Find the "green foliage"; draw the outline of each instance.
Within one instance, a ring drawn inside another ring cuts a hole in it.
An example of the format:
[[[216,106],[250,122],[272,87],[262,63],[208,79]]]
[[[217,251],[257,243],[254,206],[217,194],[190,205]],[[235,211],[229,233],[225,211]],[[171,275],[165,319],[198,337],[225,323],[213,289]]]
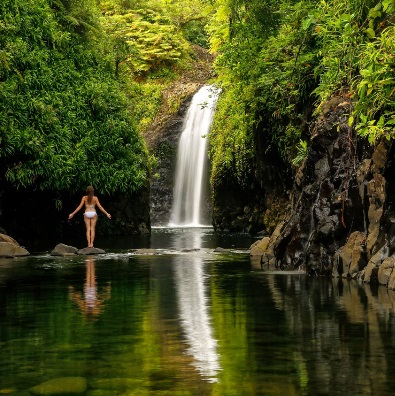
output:
[[[348,124],[355,127],[358,133],[373,143],[383,136],[389,139],[394,137],[395,111],[394,51],[395,35],[394,24],[395,0],[332,0],[316,2],[306,0],[295,2],[288,0],[277,1],[215,0],[213,7],[214,12],[209,27],[211,48],[218,53],[215,65],[219,76],[218,81],[223,91],[215,118],[210,150],[213,168],[212,183],[214,187],[232,175],[237,175],[237,181],[241,186],[248,184],[254,168],[254,138],[264,133],[268,151],[277,151],[287,164],[299,165],[307,153],[308,131],[307,127],[313,113],[319,114],[322,104],[334,95],[341,95],[352,104],[354,109]]]
[[[111,55],[105,53],[107,49],[105,40],[100,44],[104,34],[99,25],[99,16],[93,2],[36,0],[4,0],[0,8],[0,46],[1,50],[0,77],[0,159],[3,176],[16,188],[32,187],[52,191],[79,190],[89,184],[97,186],[102,192],[125,191],[135,191],[145,184],[148,174],[148,158],[144,142],[138,133],[130,109],[130,98],[123,93],[124,89],[115,78]]]
[[[296,166],[299,166],[305,159],[307,157],[308,149],[307,141],[301,140],[300,141],[297,147],[297,156],[292,160],[292,164]]]
[[[394,58],[394,44],[395,32],[393,24],[393,16],[395,9],[395,1],[391,0],[361,2],[357,1],[352,2],[336,0],[329,3],[321,3],[321,11],[324,15],[315,29],[322,42],[321,59],[320,66],[315,72],[320,75],[320,84],[316,91],[320,97],[321,103],[337,92],[345,92],[346,96],[350,96],[354,105],[354,111],[348,122],[351,127],[356,123],[356,129],[359,134],[373,144],[382,136],[389,138],[394,137],[393,126],[394,122],[394,101],[392,97],[395,87],[395,81],[393,77]]]
[[[395,132],[394,128],[395,122],[395,83],[394,72],[395,62],[394,58],[395,50],[395,27],[391,26],[384,29],[377,38],[361,46],[361,50],[358,65],[360,69],[360,77],[356,79],[353,85],[356,92],[356,101],[354,114],[350,120],[351,126],[355,117],[358,121],[356,128],[359,134],[367,138],[371,143],[375,143],[380,137],[384,136],[388,139],[395,137]]]
[[[317,44],[314,33],[314,15],[315,5],[304,2],[295,4],[266,1],[265,2],[223,1],[217,0],[216,24],[210,25],[211,43],[218,49],[218,56],[215,64],[223,91],[217,108],[222,109],[222,102],[228,102],[226,115],[222,115],[220,110],[216,113],[211,143],[211,155],[213,167],[212,181],[213,187],[231,175],[237,175],[237,182],[242,186],[248,185],[255,155],[254,142],[256,133],[264,133],[269,144],[268,149],[278,151],[286,162],[291,163],[294,156],[293,149],[303,132],[301,125],[306,117],[306,108],[312,100],[310,96],[317,83],[314,70],[319,61]],[[222,134],[222,138],[215,136]]]
[[[190,43],[195,44],[207,49],[209,48],[209,43],[207,34],[205,30],[206,20],[192,20],[183,26],[184,36]]]
[[[221,98],[217,106],[215,119],[210,134],[210,154],[212,162],[211,182],[214,187],[225,178],[228,183],[235,182],[242,186],[245,186],[251,173],[252,148],[252,136],[249,132],[249,124],[254,121],[252,117],[241,109],[244,105],[243,99],[246,93],[233,90],[228,90],[221,93]]]
[[[117,67],[122,66],[127,72],[135,74],[137,76],[155,72],[164,68],[179,65],[188,58],[189,51],[189,47],[186,41],[176,27],[170,23],[169,19],[158,13],[152,10],[146,9],[133,11],[129,10],[119,14],[109,12],[103,20],[107,30],[112,36],[117,44],[116,48],[117,52]]]

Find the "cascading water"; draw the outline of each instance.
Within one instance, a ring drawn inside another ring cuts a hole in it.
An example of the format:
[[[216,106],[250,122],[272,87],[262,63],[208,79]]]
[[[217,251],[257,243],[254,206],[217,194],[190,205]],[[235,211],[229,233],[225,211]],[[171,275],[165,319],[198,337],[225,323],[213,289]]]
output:
[[[202,225],[201,215],[202,195],[204,184],[203,178],[208,161],[207,150],[207,137],[211,126],[219,91],[211,86],[203,86],[194,96],[186,116],[178,148],[177,164],[175,178],[175,184],[173,194],[173,203],[169,226],[194,227],[198,227]]]

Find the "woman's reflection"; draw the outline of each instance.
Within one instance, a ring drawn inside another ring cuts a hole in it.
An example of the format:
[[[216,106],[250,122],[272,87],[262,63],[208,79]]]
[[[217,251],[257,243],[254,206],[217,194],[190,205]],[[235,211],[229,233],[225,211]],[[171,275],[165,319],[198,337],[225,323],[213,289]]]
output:
[[[95,273],[95,263],[93,258],[86,258],[86,277],[83,292],[75,290],[74,286],[69,286],[69,298],[80,308],[81,312],[85,314],[89,317],[91,317],[101,314],[104,302],[110,298],[111,294],[111,288],[110,281],[100,294],[98,290]]]

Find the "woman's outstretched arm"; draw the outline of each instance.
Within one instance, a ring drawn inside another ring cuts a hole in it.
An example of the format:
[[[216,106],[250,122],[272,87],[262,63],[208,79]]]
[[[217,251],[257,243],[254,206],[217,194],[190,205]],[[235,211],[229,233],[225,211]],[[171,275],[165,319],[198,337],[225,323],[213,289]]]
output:
[[[68,219],[71,219],[74,215],[76,213],[82,208],[85,202],[85,197],[83,197],[80,204],[79,205],[76,209],[75,211],[70,214],[69,215]]]
[[[97,197],[95,197],[96,199],[96,204],[103,213],[110,219],[111,219],[111,215],[107,212],[105,210],[100,203]]]

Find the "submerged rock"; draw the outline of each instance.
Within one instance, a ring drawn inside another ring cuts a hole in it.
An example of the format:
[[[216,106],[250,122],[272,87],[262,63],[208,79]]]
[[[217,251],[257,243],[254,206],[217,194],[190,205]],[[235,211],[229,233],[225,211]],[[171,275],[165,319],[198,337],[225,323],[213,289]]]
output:
[[[105,378],[103,379],[94,379],[89,382],[90,388],[97,389],[101,391],[105,391],[110,390],[113,392],[112,395],[116,395],[120,393],[117,392],[124,392],[131,389],[135,389],[137,387],[142,385],[143,381],[139,379],[131,378]]]
[[[86,378],[82,377],[62,377],[58,378],[52,379],[33,387],[29,389],[29,392],[34,395],[45,395],[49,396],[54,395],[76,395],[85,393],[87,389],[87,382]]]

